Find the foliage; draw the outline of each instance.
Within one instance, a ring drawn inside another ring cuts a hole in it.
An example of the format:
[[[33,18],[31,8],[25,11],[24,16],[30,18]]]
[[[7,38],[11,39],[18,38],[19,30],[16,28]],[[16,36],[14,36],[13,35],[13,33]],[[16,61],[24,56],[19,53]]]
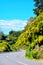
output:
[[[11,43],[15,43],[18,38],[18,37],[21,33],[23,31],[10,31],[8,37],[6,38],[10,40],[11,41],[13,42]]]
[[[6,42],[3,40],[4,41],[0,40],[0,51],[4,51],[5,50],[7,46],[6,47]]]
[[[38,15],[43,11],[43,0],[34,0],[35,4],[35,7],[37,8],[33,9],[35,14]]]
[[[0,32],[0,40],[5,40],[6,39],[6,35],[2,32]]]
[[[23,32],[21,31],[10,31],[8,35],[6,37],[1,31],[0,34],[0,52],[6,52],[13,51],[17,51],[17,49],[14,44],[15,44],[16,40],[17,42],[18,36]]]
[[[40,56],[42,56],[43,57],[43,54],[41,55],[40,52],[43,52],[43,12],[31,22],[29,23],[28,26],[26,26],[27,28],[20,36],[18,39],[15,45],[16,47],[18,47],[18,48],[26,49],[27,50],[28,49],[28,51],[26,51],[26,56],[28,56],[29,58],[39,58],[39,56],[38,55],[40,54]],[[38,50],[36,51],[36,50]],[[39,51],[41,51],[39,52]],[[29,51],[29,52],[28,52]],[[38,57],[37,57],[38,56]]]
[[[30,21],[31,22],[28,22],[26,26],[24,31],[10,31],[8,35],[6,36],[2,33],[0,33],[0,52],[2,52],[9,51],[7,52],[12,51],[17,51],[19,49],[25,49],[26,51],[26,52],[25,56],[31,59],[36,58],[36,59],[41,58],[43,58],[43,11],[42,13],[43,9],[43,3],[40,1],[43,1],[43,0],[38,1],[40,0],[33,0],[37,3],[34,5],[38,8],[34,9],[35,14],[40,15],[35,18],[31,18]],[[41,13],[40,14],[40,12],[41,12]],[[22,33],[22,34],[21,35],[21,33]]]

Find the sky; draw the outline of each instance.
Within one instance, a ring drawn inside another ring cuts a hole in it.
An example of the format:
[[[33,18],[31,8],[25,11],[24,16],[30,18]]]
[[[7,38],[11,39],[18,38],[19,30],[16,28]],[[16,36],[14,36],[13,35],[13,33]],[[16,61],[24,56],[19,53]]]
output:
[[[26,25],[27,21],[30,17],[34,17],[35,15],[33,12],[34,4],[33,0],[0,0],[0,30],[4,32],[6,34],[8,34],[10,30],[20,30],[24,29],[25,25]]]

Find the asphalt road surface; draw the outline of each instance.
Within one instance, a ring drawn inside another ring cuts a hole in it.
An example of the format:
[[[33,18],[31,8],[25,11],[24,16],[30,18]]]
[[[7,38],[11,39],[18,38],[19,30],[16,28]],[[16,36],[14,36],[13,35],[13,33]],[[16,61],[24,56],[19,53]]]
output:
[[[0,65],[43,65],[43,62],[39,62],[32,60],[28,60],[24,58],[25,51],[23,50],[24,51],[20,50],[22,51],[14,52],[4,53],[0,53]]]

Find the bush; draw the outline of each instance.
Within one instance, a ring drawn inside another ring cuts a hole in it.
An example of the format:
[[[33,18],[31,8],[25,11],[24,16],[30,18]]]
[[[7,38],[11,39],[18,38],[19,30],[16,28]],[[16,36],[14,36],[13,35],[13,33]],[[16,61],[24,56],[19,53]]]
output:
[[[43,53],[42,52],[43,52],[43,50],[42,50],[43,48],[41,46],[43,45],[43,12],[31,22],[28,24],[28,26],[26,26],[27,27],[26,30],[22,33],[18,39],[15,45],[18,46],[19,48],[23,48],[24,49],[25,46],[25,50],[27,47],[28,51],[26,51],[26,56],[30,58],[42,58],[43,57]],[[41,55],[40,52],[42,53],[42,56]],[[29,48],[29,49],[28,48]],[[41,50],[42,50],[42,51]],[[40,51],[40,52],[39,52]],[[41,57],[40,56],[41,56]]]

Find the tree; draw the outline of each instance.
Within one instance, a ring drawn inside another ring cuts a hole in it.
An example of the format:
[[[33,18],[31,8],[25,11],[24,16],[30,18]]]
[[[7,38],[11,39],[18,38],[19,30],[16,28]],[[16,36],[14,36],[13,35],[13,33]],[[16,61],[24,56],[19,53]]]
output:
[[[0,40],[6,40],[7,36],[2,32],[0,32]]]
[[[43,10],[43,0],[34,0],[35,3],[35,7],[37,8],[33,9],[35,14],[38,16]]]
[[[7,35],[7,40],[8,38],[9,42],[14,44],[17,40],[19,36],[22,32],[23,31],[10,31],[8,37]]]

